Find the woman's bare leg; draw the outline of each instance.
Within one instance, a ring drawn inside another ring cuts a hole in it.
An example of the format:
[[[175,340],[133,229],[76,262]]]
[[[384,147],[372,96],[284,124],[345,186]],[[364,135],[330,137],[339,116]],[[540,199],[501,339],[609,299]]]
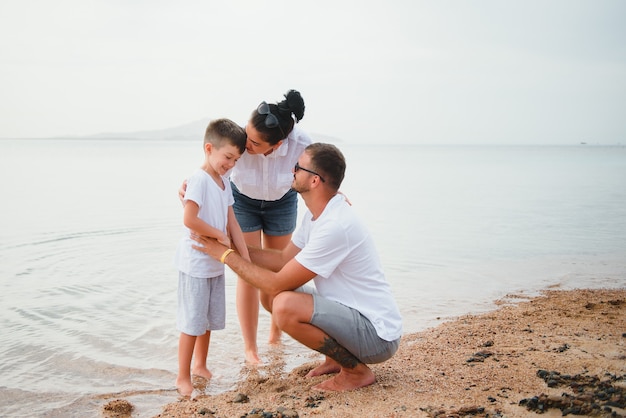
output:
[[[279,236],[272,236],[263,234],[263,242],[264,248],[282,250],[288,245],[291,240],[292,234],[285,235]],[[281,331],[276,324],[272,316],[271,322],[268,343],[272,345],[281,344]]]
[[[251,286],[238,277],[236,289],[236,306],[241,330],[244,343],[245,361],[250,364],[259,364],[261,361],[258,355],[257,337],[259,310],[259,290]],[[254,231],[256,232],[243,233],[246,244],[257,247],[261,247],[261,231]]]

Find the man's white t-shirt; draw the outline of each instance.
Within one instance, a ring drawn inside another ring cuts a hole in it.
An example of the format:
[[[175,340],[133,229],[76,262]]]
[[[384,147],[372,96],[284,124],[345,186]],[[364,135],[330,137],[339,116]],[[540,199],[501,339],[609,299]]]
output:
[[[225,187],[223,191],[208,173],[201,169],[197,169],[187,180],[187,187],[185,192],[184,201],[194,201],[199,207],[198,217],[211,226],[226,233],[228,213],[228,207],[233,205],[234,201],[230,184],[227,178],[221,177]],[[198,243],[190,238],[190,230],[184,226],[183,236],[177,248],[175,259],[175,266],[181,271],[193,277],[204,278],[215,277],[224,274],[224,265],[206,254],[191,248]]]
[[[341,194],[331,199],[318,219],[313,220],[310,212],[306,213],[300,227],[293,236],[292,241],[301,251],[294,257],[301,265],[315,273],[314,281],[317,292],[323,297],[340,303],[357,310],[373,324],[379,337],[388,341],[396,340],[402,336],[402,319],[383,271],[379,257],[370,234]]]

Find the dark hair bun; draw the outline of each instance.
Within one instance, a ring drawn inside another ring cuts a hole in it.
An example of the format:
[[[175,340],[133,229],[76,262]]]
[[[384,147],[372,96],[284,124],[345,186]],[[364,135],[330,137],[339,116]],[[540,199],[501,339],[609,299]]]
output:
[[[278,106],[280,113],[287,113],[292,114],[292,112],[295,117],[297,123],[302,119],[304,115],[305,107],[304,101],[301,95],[298,91],[292,89],[287,92],[284,96],[286,98],[282,102],[278,103]]]

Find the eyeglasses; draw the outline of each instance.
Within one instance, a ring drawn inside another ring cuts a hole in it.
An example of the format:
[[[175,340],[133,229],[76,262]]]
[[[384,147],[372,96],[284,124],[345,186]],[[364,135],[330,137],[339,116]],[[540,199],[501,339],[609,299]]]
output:
[[[325,182],[325,179],[319,174],[313,171],[302,167],[296,162],[295,166],[294,167],[294,173],[300,170],[316,175],[320,178],[322,182]]]
[[[266,127],[271,129],[278,127],[284,139],[286,137],[283,131],[278,118],[271,112],[269,104],[264,101],[257,107],[257,112],[261,115],[266,115],[264,123]]]

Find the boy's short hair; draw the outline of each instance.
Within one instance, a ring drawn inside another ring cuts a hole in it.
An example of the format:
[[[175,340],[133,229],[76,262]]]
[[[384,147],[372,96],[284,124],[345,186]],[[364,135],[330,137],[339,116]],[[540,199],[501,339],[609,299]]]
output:
[[[230,119],[222,118],[213,120],[210,122],[205,132],[204,140],[204,144],[210,143],[218,149],[225,144],[229,144],[235,146],[242,155],[245,150],[247,135],[244,129]]]

